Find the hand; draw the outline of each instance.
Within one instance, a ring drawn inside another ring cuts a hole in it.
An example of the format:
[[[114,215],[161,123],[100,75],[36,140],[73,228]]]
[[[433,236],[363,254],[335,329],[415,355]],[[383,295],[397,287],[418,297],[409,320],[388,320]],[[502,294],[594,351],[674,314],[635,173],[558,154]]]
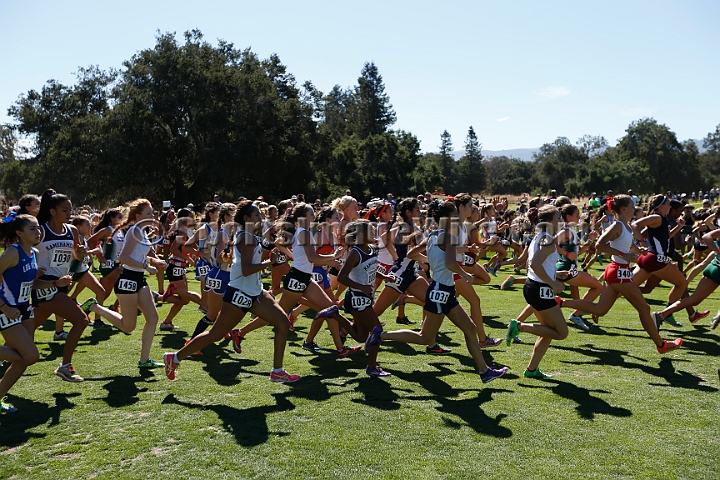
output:
[[[21,313],[19,309],[13,307],[6,304],[4,307],[5,307],[4,312],[2,312],[6,317],[10,319],[14,319],[18,317]]]
[[[590,240],[594,241],[598,238],[598,234],[597,231],[593,230],[588,235],[588,236],[590,239]]]
[[[553,281],[550,286],[552,287],[553,291],[557,294],[561,293],[564,289],[564,284],[560,282],[556,281]]]
[[[464,278],[468,283],[472,284],[472,283],[474,279],[472,275],[463,270],[461,274],[460,274],[462,278]]]
[[[345,251],[345,247],[340,246],[334,253],[335,257],[336,258],[340,258],[344,255]]]
[[[367,295],[367,296],[372,297],[374,292],[373,286],[371,285],[363,285],[361,289],[360,287],[360,291]]]
[[[154,275],[157,274],[158,270],[155,266],[151,265],[146,266],[146,270],[150,275]]]
[[[272,250],[270,255],[271,263],[275,264],[279,258],[279,257],[283,255],[277,250]]]
[[[70,285],[72,281],[72,277],[68,275],[62,277],[56,281],[56,286],[60,287],[64,287]]]
[[[684,218],[683,217],[679,217],[677,220],[677,225],[681,227],[683,227],[685,224],[686,223]]]
[[[638,261],[639,255],[636,254],[631,252],[629,252],[622,255],[622,258],[629,262],[634,263]]]
[[[82,245],[78,245],[76,251],[77,249],[77,255],[83,257],[87,254],[87,249]]]
[[[565,280],[568,277],[569,273],[568,271],[557,271],[556,274],[556,278],[561,280]]]
[[[162,260],[158,258],[152,257],[148,257],[148,264],[157,268],[164,268],[165,264],[166,263]]]

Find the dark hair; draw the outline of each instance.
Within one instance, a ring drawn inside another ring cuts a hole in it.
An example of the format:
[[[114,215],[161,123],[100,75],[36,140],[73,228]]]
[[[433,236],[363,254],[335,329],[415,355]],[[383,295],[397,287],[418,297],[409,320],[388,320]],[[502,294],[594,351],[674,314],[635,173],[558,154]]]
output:
[[[566,196],[558,196],[553,203],[556,207],[560,209],[564,206],[571,204],[572,202],[570,198]]]
[[[454,202],[455,206],[459,209],[460,206],[463,205],[467,204],[468,202],[472,202],[472,198],[469,194],[465,193],[458,193],[458,194],[454,196]]]
[[[545,205],[538,210],[538,223],[547,223],[551,222],[555,217],[555,215],[559,212],[558,208],[552,205]]]
[[[440,225],[440,218],[450,218],[457,210],[454,202],[450,201],[444,201],[440,202],[431,204],[428,210],[428,216],[434,219],[438,226]]]
[[[52,189],[48,189],[42,194],[40,209],[37,218],[39,224],[42,225],[48,222],[52,217],[50,210],[58,208],[57,206],[65,202],[70,202],[70,198],[65,195],[57,193]]]
[[[86,222],[90,223],[90,218],[86,216],[82,215],[77,215],[79,216],[73,216],[70,223],[74,226],[77,227],[82,224]]]
[[[193,212],[189,208],[183,207],[177,211],[176,220],[179,219],[187,217],[193,217]]]
[[[325,206],[327,207],[322,207],[318,215],[317,220],[319,224],[325,223],[335,212],[339,212],[339,211],[329,206]]]
[[[415,198],[406,198],[398,203],[396,207],[396,212],[403,220],[406,223],[412,224],[412,219],[407,217],[407,212],[412,212],[418,204],[418,200]]]
[[[659,194],[651,197],[648,202],[648,214],[654,214],[656,209],[666,202],[667,198],[665,195]]]
[[[561,215],[564,221],[568,216],[569,216],[573,215],[576,211],[579,211],[579,209],[576,205],[570,204],[563,204],[565,205],[561,208],[556,206],[556,208],[560,208]]]
[[[244,225],[244,217],[249,215],[256,206],[254,205],[252,201],[248,200],[244,200],[238,203],[234,218],[235,223],[240,225]]]
[[[28,214],[27,207],[35,201],[40,201],[40,197],[36,195],[32,194],[26,194],[19,200],[18,205],[19,207],[18,214]]]
[[[16,232],[25,228],[25,226],[36,218],[28,214],[17,214],[12,217],[12,220],[6,222],[0,223],[0,242],[6,245],[17,242],[19,240]]]
[[[122,216],[123,214],[122,210],[118,208],[110,208],[105,211],[102,215],[102,217],[99,223],[96,227],[96,231],[99,231],[111,225],[111,221],[118,216]]]
[[[293,207],[292,212],[286,215],[280,224],[278,233],[282,238],[281,243],[285,245],[291,245],[296,229],[295,223],[301,218],[306,217],[308,209],[312,209],[311,205],[303,203],[298,203]]]
[[[204,216],[202,221],[205,223],[209,223],[211,222],[210,213],[217,211],[220,209],[220,205],[218,203],[214,202],[208,202],[205,206],[204,212]]]

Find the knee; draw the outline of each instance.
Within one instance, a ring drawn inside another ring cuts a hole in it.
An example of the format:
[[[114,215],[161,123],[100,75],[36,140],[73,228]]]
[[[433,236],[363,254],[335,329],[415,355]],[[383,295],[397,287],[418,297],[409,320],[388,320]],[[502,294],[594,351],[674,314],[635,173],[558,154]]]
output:
[[[35,350],[30,352],[26,355],[23,355],[23,364],[26,366],[30,366],[38,362],[39,360],[39,353],[37,349],[33,349]]]
[[[561,328],[557,330],[557,339],[560,340],[564,340],[568,335],[568,330],[565,326],[565,328]]]

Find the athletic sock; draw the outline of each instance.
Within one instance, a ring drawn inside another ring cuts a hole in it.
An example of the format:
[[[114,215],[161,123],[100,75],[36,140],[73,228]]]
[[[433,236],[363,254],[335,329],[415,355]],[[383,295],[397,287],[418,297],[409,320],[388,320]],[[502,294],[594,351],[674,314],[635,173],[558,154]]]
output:
[[[272,369],[272,373],[279,373],[283,371],[283,368],[281,367],[279,368],[274,368]]]
[[[173,356],[173,361],[175,364],[179,364],[180,362],[180,361],[177,356],[177,354],[176,352]]]
[[[207,329],[210,324],[214,323],[208,319],[207,316],[203,316],[203,318],[199,320],[198,324],[196,326],[191,338],[194,338]]]

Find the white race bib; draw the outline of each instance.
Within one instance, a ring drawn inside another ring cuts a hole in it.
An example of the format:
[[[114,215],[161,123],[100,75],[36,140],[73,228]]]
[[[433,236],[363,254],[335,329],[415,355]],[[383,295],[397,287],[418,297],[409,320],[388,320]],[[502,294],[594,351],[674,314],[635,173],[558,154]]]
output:
[[[351,300],[351,307],[357,309],[361,310],[372,305],[372,299],[369,298],[362,295],[352,295]]]
[[[319,273],[316,272],[312,272],[312,278],[315,282],[319,284],[323,282],[324,276]]]
[[[430,290],[429,297],[430,301],[435,303],[442,304],[446,304],[449,298],[450,293],[445,291],[439,290]]]
[[[198,276],[206,276],[210,271],[211,267],[207,265],[203,265],[197,268],[197,272]]]
[[[623,280],[628,280],[633,278],[633,271],[630,270],[626,268],[619,268],[617,271],[617,275],[618,279]]]
[[[22,304],[30,302],[33,282],[22,282],[20,287],[19,296],[17,300],[18,304]]]
[[[249,309],[252,305],[252,299],[244,294],[239,290],[234,293],[232,298],[231,303],[239,308]]]
[[[22,321],[22,315],[20,315],[14,319],[12,319],[8,318],[5,314],[0,314],[0,329],[5,329],[10,327],[21,323]]]
[[[549,287],[540,287],[539,290],[539,295],[541,299],[548,300],[553,300],[555,299],[555,295],[553,289]]]
[[[304,292],[307,288],[307,284],[300,282],[296,279],[290,279],[288,282],[288,290],[295,292]]]
[[[185,275],[186,274],[186,270],[184,268],[180,267],[173,267],[172,274],[173,276],[177,277],[181,277]]]
[[[70,264],[72,260],[72,251],[63,249],[57,249],[53,251],[50,266],[50,268],[62,268]]]
[[[207,288],[213,290],[217,290],[221,289],[222,285],[222,281],[220,279],[210,278],[206,278],[205,280],[205,284]]]
[[[138,290],[138,286],[137,282],[132,280],[126,279],[119,279],[118,282],[118,290],[128,291],[129,292],[134,293]]]
[[[36,295],[38,300],[48,300],[52,299],[57,292],[57,288],[53,287],[49,288],[41,289],[36,289]]]

